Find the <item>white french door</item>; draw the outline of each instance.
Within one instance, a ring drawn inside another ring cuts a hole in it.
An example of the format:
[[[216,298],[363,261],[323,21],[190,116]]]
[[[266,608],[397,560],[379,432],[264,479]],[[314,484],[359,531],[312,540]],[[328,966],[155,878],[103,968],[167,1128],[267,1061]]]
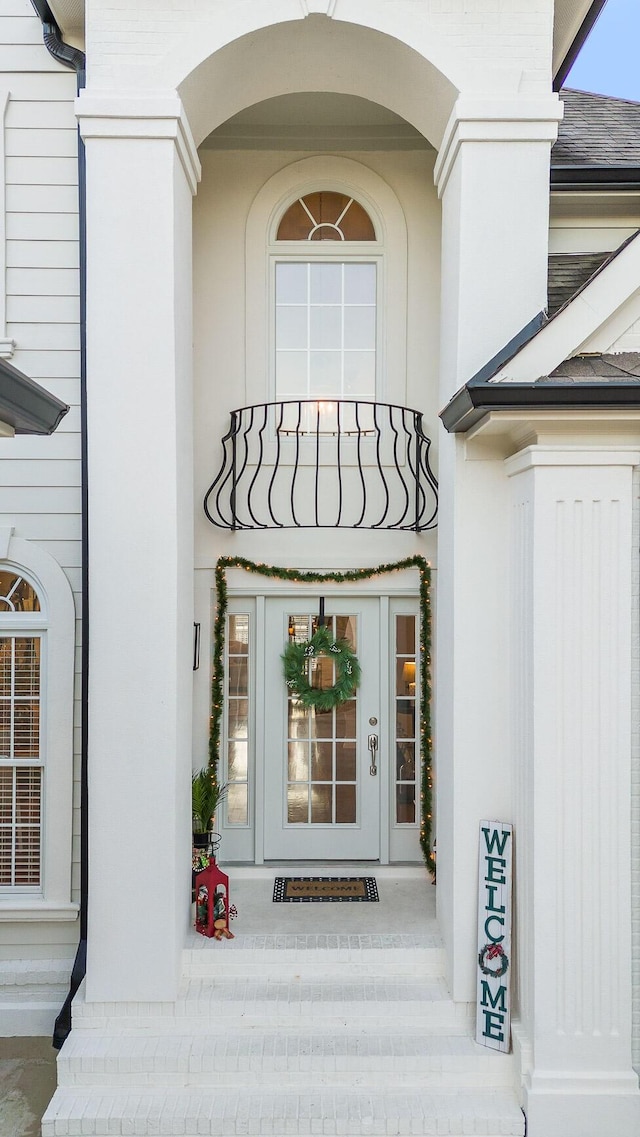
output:
[[[283,681],[281,654],[290,640],[304,641],[312,635],[317,615],[307,597],[266,598],[264,675],[265,691],[264,767],[264,855],[266,859],[375,860],[380,856],[380,638],[378,598],[369,597],[327,598],[325,622],[334,636],[346,639],[359,658],[362,680],[354,698],[327,712],[305,709],[288,691]],[[311,682],[331,686],[334,681],[333,664],[328,660],[310,662]],[[374,735],[379,746],[373,763],[368,740]]]

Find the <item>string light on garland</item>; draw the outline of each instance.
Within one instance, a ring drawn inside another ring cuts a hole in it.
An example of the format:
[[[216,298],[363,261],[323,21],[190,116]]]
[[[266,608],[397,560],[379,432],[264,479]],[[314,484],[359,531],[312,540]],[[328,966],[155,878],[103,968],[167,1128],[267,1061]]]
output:
[[[220,556],[215,568],[216,608],[213,632],[213,663],[209,753],[209,763],[213,778],[217,783],[224,690],[224,650],[228,595],[226,573],[228,569],[237,568],[269,578],[295,583],[314,584],[333,583],[340,584],[355,583],[389,573],[415,568],[419,574],[420,681],[420,722],[421,799],[420,844],[428,871],[435,872],[435,862],[431,846],[432,788],[430,709],[431,696],[430,679],[431,621],[430,591],[431,575],[430,566],[424,557],[417,555],[395,562],[381,564],[373,568],[363,568],[343,571],[315,572],[269,565],[237,556]]]

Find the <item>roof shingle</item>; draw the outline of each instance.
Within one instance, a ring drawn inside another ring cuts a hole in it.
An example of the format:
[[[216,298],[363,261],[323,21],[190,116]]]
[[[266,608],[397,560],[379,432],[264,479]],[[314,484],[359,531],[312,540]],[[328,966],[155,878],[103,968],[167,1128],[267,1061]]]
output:
[[[632,167],[640,166],[640,103],[618,98],[564,88],[559,92],[564,104],[564,119],[560,122],[558,138],[552,149],[552,168],[561,166]]]

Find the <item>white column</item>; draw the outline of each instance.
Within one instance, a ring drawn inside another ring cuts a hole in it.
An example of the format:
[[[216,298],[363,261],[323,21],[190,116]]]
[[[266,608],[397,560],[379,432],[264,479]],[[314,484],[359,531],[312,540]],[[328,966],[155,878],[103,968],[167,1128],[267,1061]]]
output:
[[[502,460],[471,453],[466,439],[459,436],[445,440],[450,444],[440,449],[440,481],[436,642],[436,690],[437,878],[438,919],[447,950],[449,984],[454,1000],[465,1002],[476,1000],[478,823],[484,816],[510,822],[511,786],[508,756],[508,717],[505,693],[508,687],[508,615],[506,607],[508,580],[508,486]]]
[[[89,906],[87,993],[88,1000],[172,1000],[176,995],[182,949],[189,915],[191,718],[193,584],[191,293],[191,202],[199,172],[198,159],[177,97],[133,100],[100,98],[89,93],[78,99],[78,114],[87,149],[89,526],[90,537]]]
[[[434,177],[442,203],[441,392],[443,403],[546,307],[550,151],[562,110],[556,95],[537,98],[499,99],[460,97],[451,116],[435,166]]]
[[[501,461],[485,456],[469,461],[467,441],[441,431],[439,450],[440,503],[439,507],[436,710],[438,866],[438,911],[450,967],[450,982],[455,999],[475,999],[474,957],[476,929],[477,823],[483,816],[508,821],[510,793],[504,706],[500,697],[507,684],[505,591],[507,546],[504,498],[507,485]],[[556,96],[508,101],[463,97],[456,103],[435,167],[435,179],[442,202],[441,399],[443,403],[546,305],[549,159],[561,109]]]
[[[635,449],[534,444],[506,461],[512,489],[513,725],[515,836],[520,1024],[514,1029],[522,1066],[529,1137],[636,1137],[640,1129],[640,1093],[631,1062],[631,870],[630,833],[632,556],[632,469],[640,460]]]

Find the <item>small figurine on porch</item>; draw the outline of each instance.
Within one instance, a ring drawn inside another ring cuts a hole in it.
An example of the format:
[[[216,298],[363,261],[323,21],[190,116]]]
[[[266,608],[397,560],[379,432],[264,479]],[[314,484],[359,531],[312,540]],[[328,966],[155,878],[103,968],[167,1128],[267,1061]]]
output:
[[[195,883],[196,895],[196,931],[205,936],[219,940],[223,938],[232,939],[234,935],[229,928],[229,922],[237,913],[235,907],[229,904],[229,877],[220,870],[214,858],[211,858],[209,865],[196,875]]]

